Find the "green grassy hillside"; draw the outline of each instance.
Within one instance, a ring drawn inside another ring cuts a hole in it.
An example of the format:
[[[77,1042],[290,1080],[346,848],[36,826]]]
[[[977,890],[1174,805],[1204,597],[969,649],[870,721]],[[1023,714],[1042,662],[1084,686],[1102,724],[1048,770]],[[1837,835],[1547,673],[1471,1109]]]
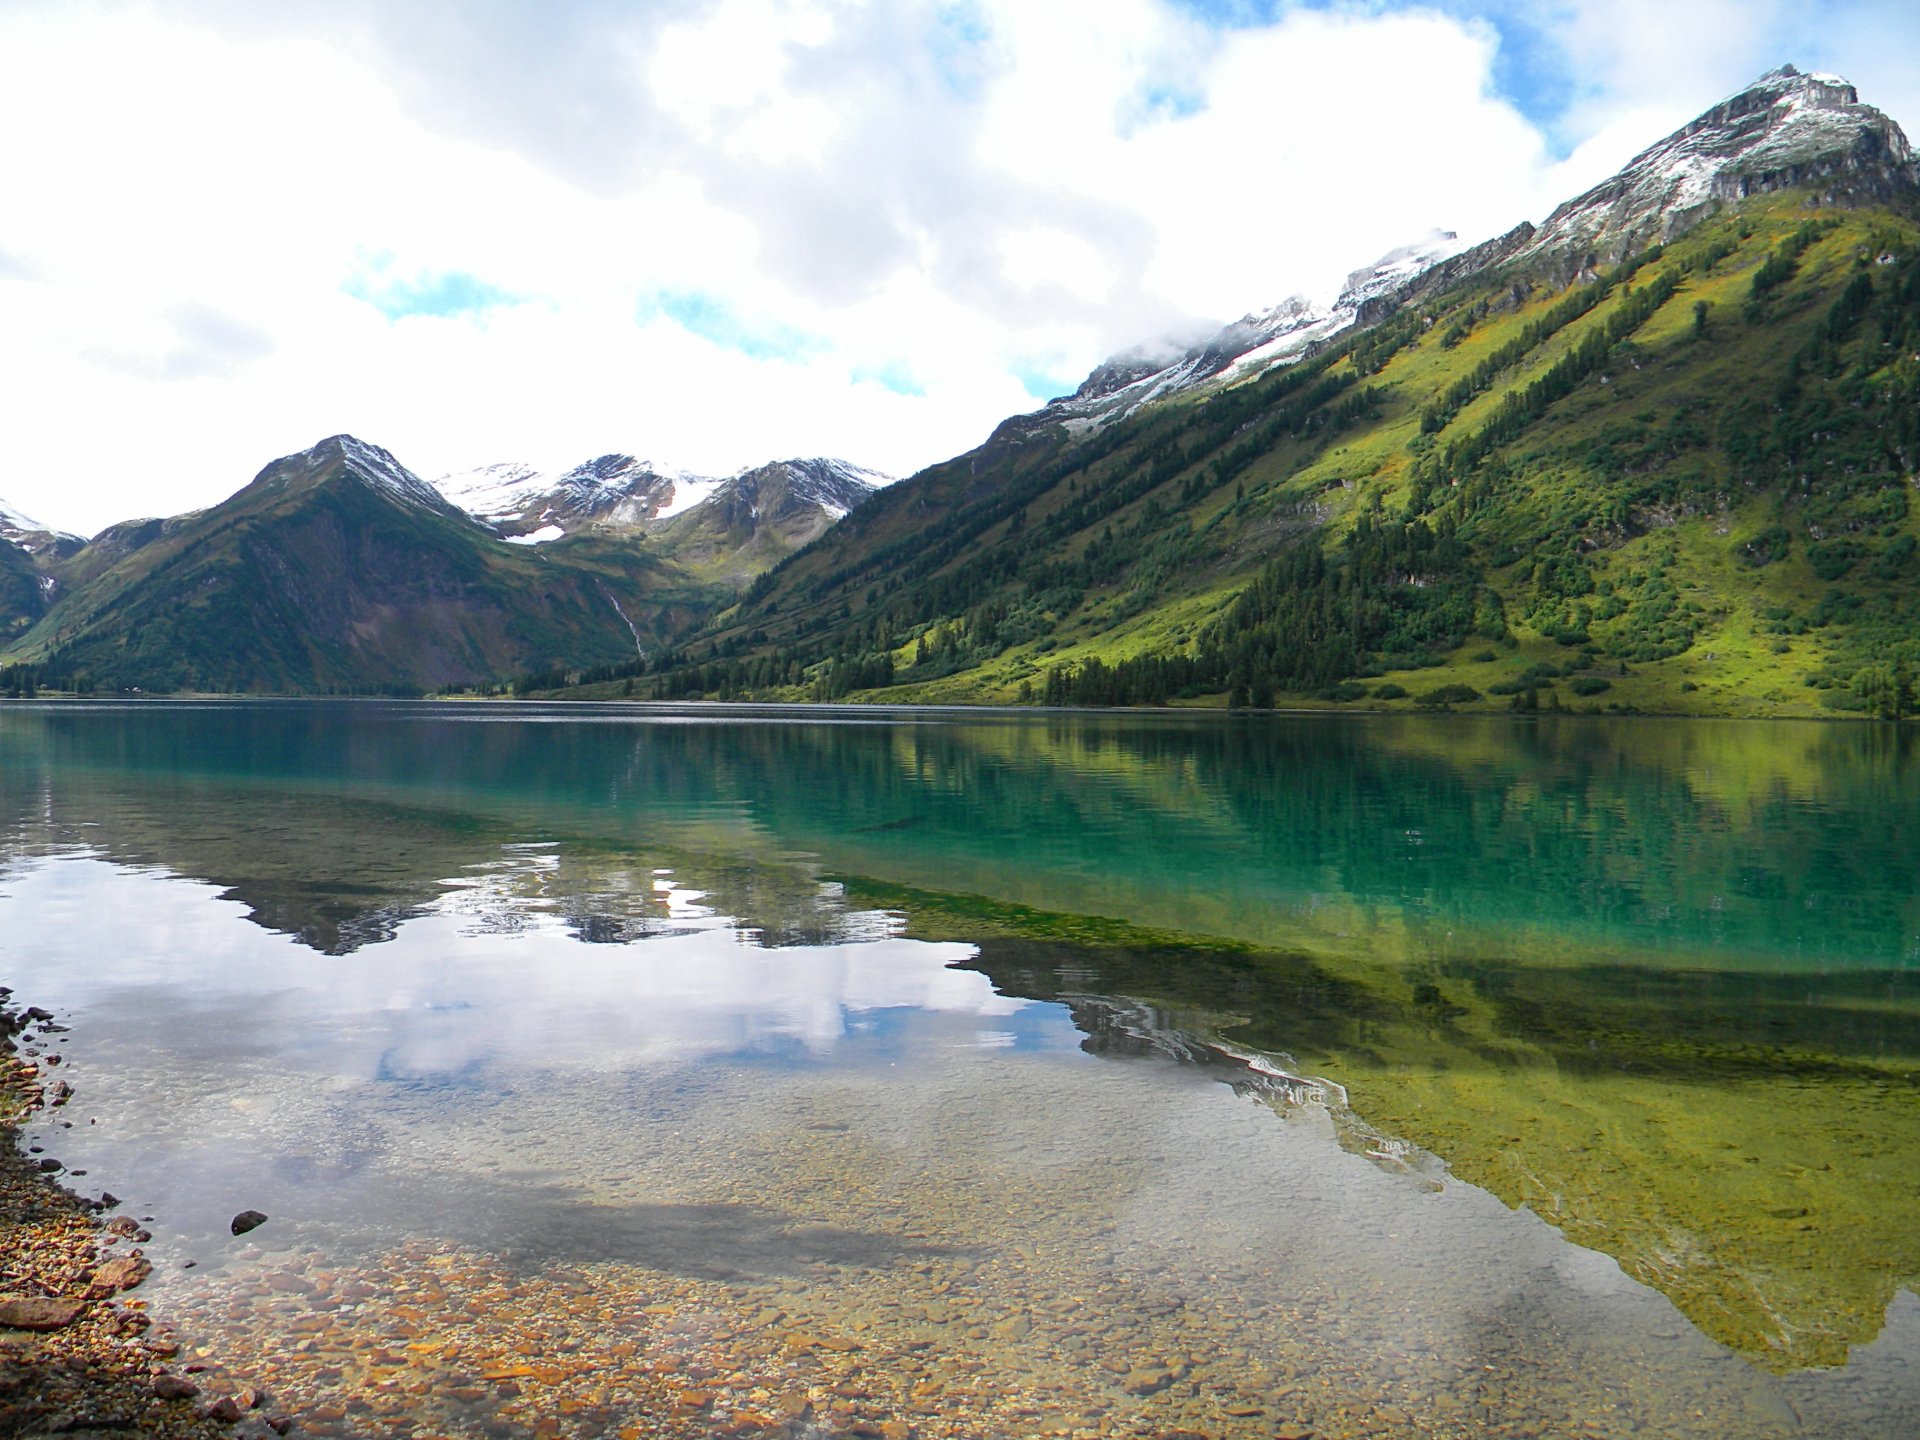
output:
[[[983,448],[888,489],[751,588],[744,601],[665,663],[638,667],[640,693],[928,701],[1599,709],[1715,714],[1904,713],[1920,658],[1914,623],[1920,535],[1910,504],[1920,453],[1920,228],[1892,208],[1821,209],[1805,191],[1783,191],[1727,208],[1680,238],[1561,288],[1541,268],[1486,271],[1290,368],[1181,395],[1079,438],[1037,416],[1007,423]]]

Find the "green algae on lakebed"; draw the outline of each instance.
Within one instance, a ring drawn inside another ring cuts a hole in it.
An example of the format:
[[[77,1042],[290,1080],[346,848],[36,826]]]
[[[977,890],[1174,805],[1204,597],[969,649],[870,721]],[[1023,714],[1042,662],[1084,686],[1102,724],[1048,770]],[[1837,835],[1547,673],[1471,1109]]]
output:
[[[976,964],[1012,993],[1053,999],[1076,990],[1121,993],[1155,1004],[1181,1030],[1284,1057],[1296,1068],[1335,1082],[1364,1126],[1439,1156],[1451,1174],[1534,1212],[1668,1296],[1705,1333],[1774,1371],[1844,1364],[1849,1347],[1873,1340],[1898,1289],[1920,1285],[1920,1194],[1912,1164],[1920,1133],[1920,971],[1792,977],[1633,969],[1563,954],[1552,969],[1383,957],[1363,970],[1348,953],[1328,960],[1126,924],[851,878],[844,880],[851,903],[900,912],[909,934],[931,940],[973,935],[982,949]]]

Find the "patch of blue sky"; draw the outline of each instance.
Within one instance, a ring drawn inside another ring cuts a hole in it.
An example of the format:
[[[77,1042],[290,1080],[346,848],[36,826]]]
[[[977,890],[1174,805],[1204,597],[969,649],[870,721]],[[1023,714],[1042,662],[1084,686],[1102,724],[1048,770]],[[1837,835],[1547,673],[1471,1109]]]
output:
[[[854,370],[851,377],[855,383],[873,383],[894,394],[912,397],[922,397],[927,393],[924,386],[905,363],[900,361],[889,361],[876,366],[859,367]]]
[[[1118,122],[1121,133],[1126,136],[1146,126],[1174,121],[1203,112],[1207,107],[1207,96],[1197,87],[1157,81],[1141,88],[1125,101]]]
[[[1277,22],[1291,6],[1283,0],[1172,0],[1173,8],[1186,12],[1217,28],[1226,29],[1261,28]]]
[[[928,41],[928,51],[934,70],[951,94],[960,99],[976,99],[983,92],[988,71],[988,57],[991,27],[974,0],[950,0],[936,8]]]
[[[1079,380],[1065,376],[1055,368],[1040,362],[1017,362],[1010,367],[1010,372],[1030,396],[1041,402],[1072,394],[1078,388]]]
[[[438,271],[402,277],[383,274],[357,276],[342,287],[345,293],[370,304],[390,320],[416,316],[445,317],[476,314],[521,301],[519,296],[469,273],[458,271]]]
[[[829,343],[823,338],[778,322],[745,318],[723,300],[699,291],[663,291],[642,301],[637,316],[643,322],[662,315],[685,330],[716,345],[757,360],[799,361],[830,349]]]
[[[1423,0],[1417,5],[1398,0],[1171,0],[1172,5],[1219,30],[1259,29],[1276,24],[1292,11],[1318,11],[1381,16],[1403,11],[1439,13],[1457,20],[1485,24],[1498,36],[1492,75],[1495,93],[1512,103],[1523,116],[1541,128],[1559,154],[1567,154],[1582,137],[1561,132],[1561,122],[1582,92],[1570,54],[1549,27],[1552,9],[1542,10],[1534,0]]]

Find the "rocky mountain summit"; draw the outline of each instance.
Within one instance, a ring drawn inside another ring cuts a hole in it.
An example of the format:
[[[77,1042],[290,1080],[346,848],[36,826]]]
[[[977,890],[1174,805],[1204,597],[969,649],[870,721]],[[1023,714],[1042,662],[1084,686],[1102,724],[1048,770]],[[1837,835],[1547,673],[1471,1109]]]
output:
[[[1880,110],[1860,102],[1856,88],[1838,75],[1803,72],[1784,64],[1641,153],[1612,178],[1556,208],[1517,257],[1548,260],[1575,271],[1617,261],[1645,245],[1675,238],[1723,203],[1793,187],[1811,185],[1824,205],[1883,203],[1920,185],[1912,150],[1901,128]]]
[[[388,450],[342,433],[325,439],[305,451],[286,456],[265,467],[236,499],[256,492],[262,496],[284,494],[327,483],[358,483],[402,502],[445,516],[464,518],[464,513],[434,488],[405,467]]]
[[[511,461],[444,476],[432,482],[449,501],[513,541],[538,544],[585,529],[642,530],[652,521],[683,510],[705,498],[717,482],[682,471],[665,469],[628,454],[608,453],[556,474]]]

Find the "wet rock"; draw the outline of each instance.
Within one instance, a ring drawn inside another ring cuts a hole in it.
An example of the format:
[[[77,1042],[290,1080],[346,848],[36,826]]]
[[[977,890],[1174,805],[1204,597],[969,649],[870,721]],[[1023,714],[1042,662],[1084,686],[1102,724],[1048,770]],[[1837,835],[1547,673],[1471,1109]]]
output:
[[[248,1209],[240,1212],[234,1216],[231,1222],[231,1233],[236,1236],[244,1235],[266,1222],[269,1217],[265,1214],[256,1210]]]
[[[95,1269],[91,1277],[86,1293],[89,1299],[103,1299],[136,1286],[146,1279],[152,1269],[150,1262],[137,1254],[129,1254],[109,1261]]]
[[[201,1414],[206,1418],[222,1423],[230,1424],[238,1421],[243,1413],[242,1407],[234,1396],[223,1396],[202,1407]]]
[[[50,1108],[57,1108],[66,1104],[73,1094],[73,1087],[63,1079],[47,1087],[44,1092],[45,1103]]]
[[[51,1331],[61,1329],[75,1322],[87,1309],[86,1301],[35,1297],[0,1297],[0,1327],[36,1331]]]
[[[155,1378],[151,1387],[154,1395],[163,1400],[190,1400],[199,1394],[197,1385],[183,1377],[169,1374],[164,1374]]]

